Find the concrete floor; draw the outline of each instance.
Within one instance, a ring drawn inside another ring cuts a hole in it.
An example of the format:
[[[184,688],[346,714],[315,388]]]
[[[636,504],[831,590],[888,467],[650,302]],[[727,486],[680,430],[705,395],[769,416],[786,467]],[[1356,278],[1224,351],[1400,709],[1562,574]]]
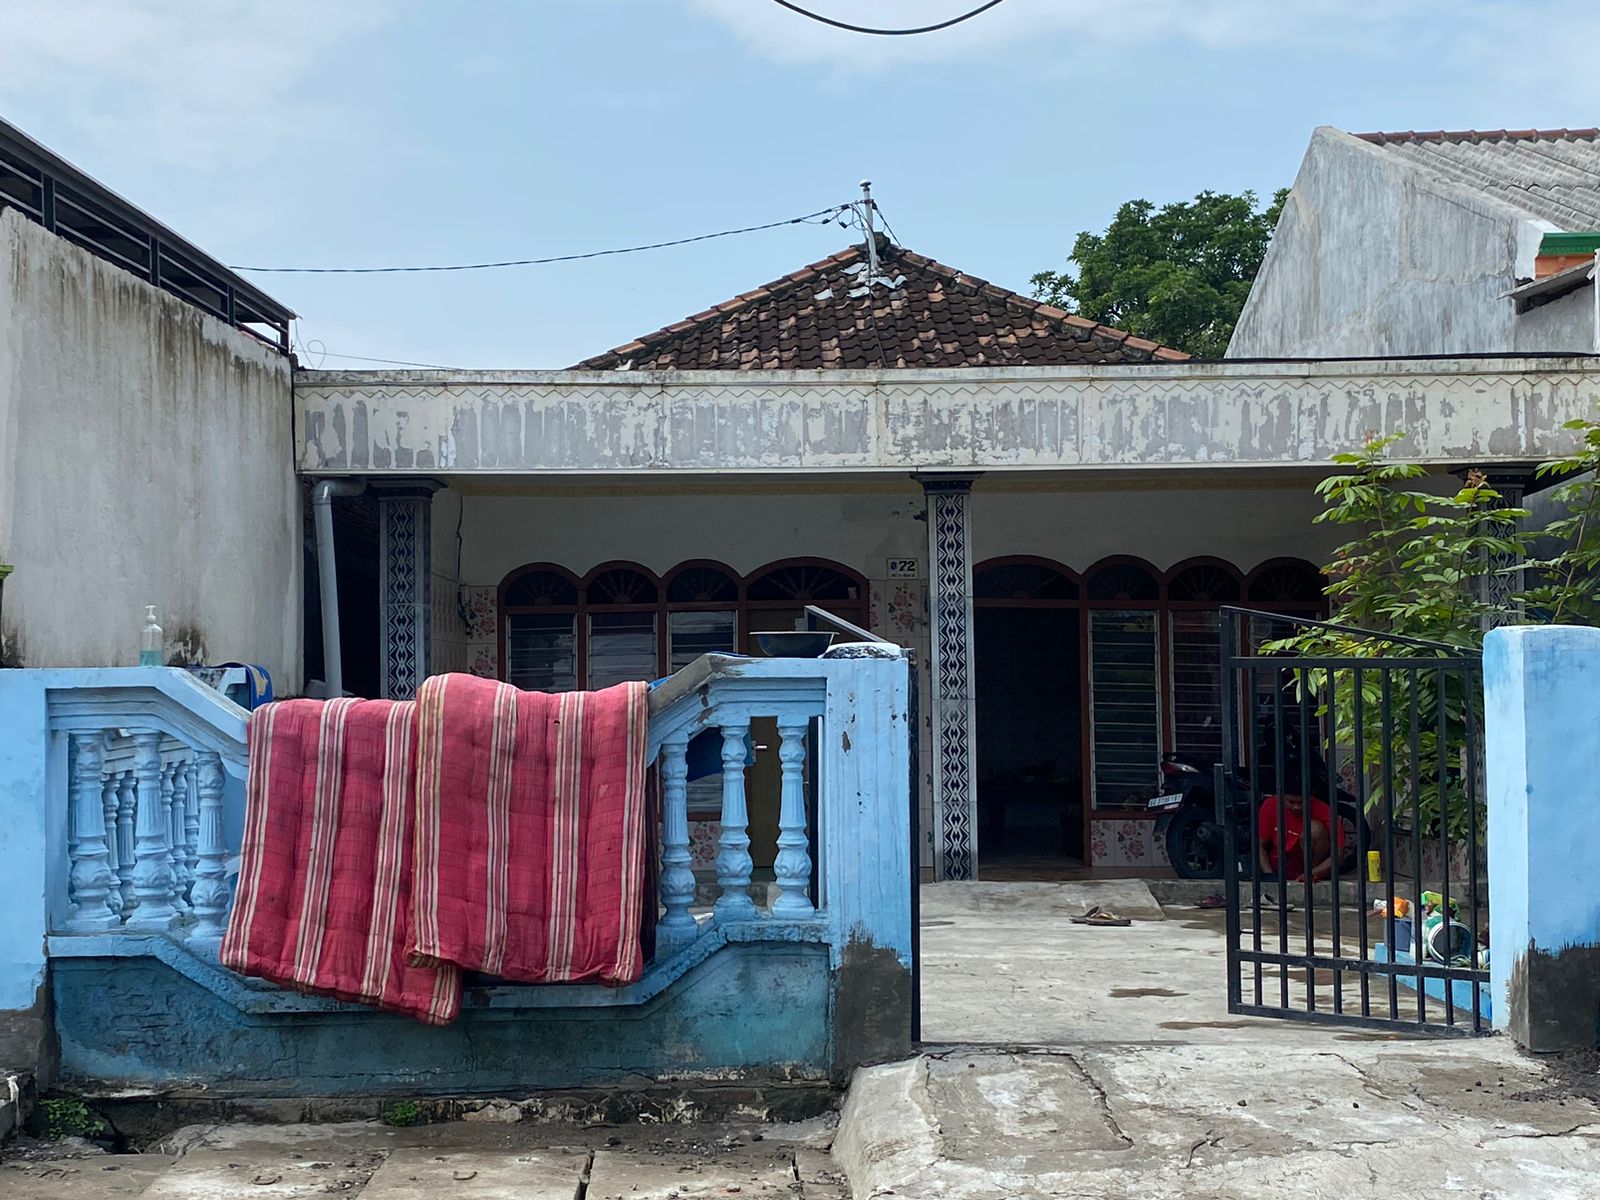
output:
[[[833,1151],[859,1197],[893,1194],[971,1200],[1059,1197],[1311,1200],[1403,1196],[1410,1200],[1590,1200],[1600,1177],[1600,1110],[1583,1095],[1593,1087],[1564,1085],[1502,1037],[1445,1039],[1235,1016],[1227,1013],[1222,913],[1157,906],[1142,881],[1114,883],[930,885],[923,888],[923,1056],[857,1074]],[[1067,917],[1097,903],[1134,919],[1126,928],[1074,926]]]
[[[686,1200],[711,1196],[1017,1200],[1071,1197],[1154,1200],[1332,1200],[1394,1196],[1414,1200],[1589,1200],[1600,1192],[1600,1074],[1556,1074],[1518,1054],[1506,1038],[1444,1039],[1228,1015],[1222,913],[1158,904],[1142,880],[925,885],[923,892],[923,1054],[858,1073],[835,1132],[824,1121],[797,1128],[755,1124],[591,1126],[544,1124],[509,1102],[484,1103],[467,1120],[399,1130],[377,1124],[301,1126],[224,1125],[192,1128],[138,1155],[63,1154],[60,1144],[0,1164],[0,1195],[7,1200],[235,1200],[289,1200],[333,1194],[376,1200],[547,1200]],[[1084,927],[1068,920],[1094,903],[1133,919],[1128,927]]]

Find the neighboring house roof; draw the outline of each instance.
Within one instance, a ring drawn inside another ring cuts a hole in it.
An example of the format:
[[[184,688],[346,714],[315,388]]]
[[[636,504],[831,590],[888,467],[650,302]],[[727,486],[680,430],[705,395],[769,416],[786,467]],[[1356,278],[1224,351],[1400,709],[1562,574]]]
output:
[[[577,364],[574,369],[688,370],[696,369],[801,370],[828,368],[869,368],[1085,365],[1185,360],[1189,355],[1082,318],[973,277],[898,246],[879,235],[879,278],[867,287],[868,257],[865,244],[855,246],[653,333]]]
[[[1600,128],[1568,130],[1381,132],[1354,135],[1387,153],[1424,169],[1438,177],[1510,204],[1565,231],[1600,230]]]
[[[1524,283],[1505,293],[1501,298],[1513,300],[1516,312],[1521,314],[1558,299],[1592,283],[1596,274],[1596,264],[1591,260],[1540,279]]]

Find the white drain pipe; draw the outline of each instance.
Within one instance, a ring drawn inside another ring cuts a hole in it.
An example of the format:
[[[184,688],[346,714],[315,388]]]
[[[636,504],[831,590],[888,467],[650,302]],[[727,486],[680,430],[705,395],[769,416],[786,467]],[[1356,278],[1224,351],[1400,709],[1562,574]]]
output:
[[[317,551],[324,660],[324,680],[326,693],[330,698],[344,696],[334,535],[331,501],[336,496],[350,497],[364,493],[367,486],[365,480],[321,479],[313,487],[311,493]]]

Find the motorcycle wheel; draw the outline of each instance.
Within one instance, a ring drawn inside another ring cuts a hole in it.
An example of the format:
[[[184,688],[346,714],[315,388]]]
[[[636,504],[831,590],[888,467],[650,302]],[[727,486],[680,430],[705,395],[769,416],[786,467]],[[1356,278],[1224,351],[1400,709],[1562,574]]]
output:
[[[1166,831],[1166,845],[1170,862],[1177,875],[1185,879],[1220,879],[1223,874],[1223,847],[1220,832],[1208,813],[1198,806],[1186,806],[1173,815]]]

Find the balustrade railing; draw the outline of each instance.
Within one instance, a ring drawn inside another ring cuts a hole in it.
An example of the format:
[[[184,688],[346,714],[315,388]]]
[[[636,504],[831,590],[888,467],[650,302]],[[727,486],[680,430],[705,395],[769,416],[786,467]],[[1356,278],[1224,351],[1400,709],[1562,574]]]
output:
[[[179,727],[194,722],[171,720],[171,704],[142,687],[119,695],[101,693],[111,711],[104,725],[95,720],[95,703],[79,697],[67,713],[53,714],[54,731],[64,735],[67,755],[66,835],[67,839],[66,904],[53,906],[52,930],[64,933],[101,933],[123,929],[144,933],[171,933],[202,944],[221,940],[231,899],[230,863],[238,851],[227,838],[225,750],[241,776],[244,765],[243,743],[232,735],[242,730],[243,712],[228,705],[236,719],[233,728],[195,744]],[[147,712],[126,712],[141,705],[134,692],[144,692]]]
[[[905,750],[864,745],[852,753],[851,736],[884,739],[896,719],[895,737],[905,738],[904,714],[869,712],[858,663],[808,660],[753,660],[709,656],[690,665],[651,693],[648,758],[658,768],[662,806],[659,842],[657,960],[669,957],[712,928],[766,921],[821,923],[835,916],[842,936],[853,906],[829,910],[830,888],[825,859],[830,811],[884,782],[886,803],[903,806]],[[62,752],[46,778],[60,777],[66,820],[52,823],[65,841],[65,862],[50,909],[50,931],[57,934],[154,933],[185,940],[199,952],[212,953],[227,924],[242,827],[245,712],[176,672],[143,670],[61,673],[93,677],[93,684],[51,691],[49,735]],[[697,910],[688,807],[691,743],[702,736],[720,740],[721,819],[715,864],[718,893],[711,911]],[[751,851],[747,762],[754,720],[776,722],[778,771],[776,855],[764,905],[751,898],[755,872]],[[865,820],[854,810],[833,857],[859,879],[874,848],[847,831]],[[875,702],[905,703],[905,665],[896,683]],[[905,815],[895,810],[883,829],[901,829]],[[885,646],[875,656],[896,659],[902,652]],[[894,846],[894,858],[906,857],[906,846]]]

